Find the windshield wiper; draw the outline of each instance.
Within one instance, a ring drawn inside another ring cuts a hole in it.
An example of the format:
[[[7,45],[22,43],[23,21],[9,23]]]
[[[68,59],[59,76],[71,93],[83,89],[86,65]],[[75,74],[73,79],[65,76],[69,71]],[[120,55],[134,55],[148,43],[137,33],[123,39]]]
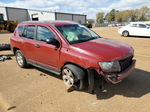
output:
[[[98,39],[96,38],[88,38],[90,39],[81,40],[79,41],[86,42],[84,41],[89,41],[94,39]]]
[[[76,44],[88,41],[99,38],[100,37],[94,37],[96,38],[92,37],[94,38],[85,39],[81,39],[76,41],[70,42],[70,44]]]

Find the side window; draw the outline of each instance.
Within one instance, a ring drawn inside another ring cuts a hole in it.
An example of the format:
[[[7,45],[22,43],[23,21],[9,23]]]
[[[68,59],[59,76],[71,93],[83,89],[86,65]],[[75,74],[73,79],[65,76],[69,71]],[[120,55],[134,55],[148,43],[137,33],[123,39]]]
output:
[[[22,36],[23,31],[24,27],[25,26],[18,26],[18,32],[19,36]]]
[[[55,38],[55,35],[47,28],[42,26],[38,26],[37,29],[37,40],[40,41],[46,42],[46,39],[53,38]]]
[[[133,27],[137,27],[137,24],[132,24],[129,26]]]
[[[146,28],[146,25],[142,24],[139,24],[139,28]]]
[[[26,26],[24,32],[23,33],[23,37],[25,37],[29,39],[34,39],[35,27],[36,26]]]

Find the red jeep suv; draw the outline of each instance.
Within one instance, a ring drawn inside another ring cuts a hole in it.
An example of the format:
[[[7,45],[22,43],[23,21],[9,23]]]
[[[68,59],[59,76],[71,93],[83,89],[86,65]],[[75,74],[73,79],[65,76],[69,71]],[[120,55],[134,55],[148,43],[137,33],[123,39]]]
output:
[[[30,64],[43,69],[62,76],[62,78],[67,87],[74,87],[79,90],[84,89],[88,84],[89,91],[92,92],[94,85],[94,75],[100,76],[108,82],[115,84],[119,82],[130,74],[130,73],[134,68],[135,64],[135,60],[133,59],[134,51],[132,47],[124,43],[113,40],[102,38],[91,30],[77,23],[66,21],[37,22],[30,21],[28,22],[24,22],[18,25],[15,31],[14,30],[14,35],[10,38],[11,44],[11,48],[13,52],[16,56],[16,60],[19,66],[23,68]]]

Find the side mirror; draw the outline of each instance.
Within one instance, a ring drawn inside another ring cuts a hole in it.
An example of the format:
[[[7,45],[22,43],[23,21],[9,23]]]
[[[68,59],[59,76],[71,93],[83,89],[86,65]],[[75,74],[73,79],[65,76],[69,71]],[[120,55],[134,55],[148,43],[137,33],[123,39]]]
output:
[[[49,44],[55,45],[57,47],[61,46],[60,45],[58,41],[59,40],[57,40],[54,38],[48,38],[50,39],[46,39],[46,43]]]

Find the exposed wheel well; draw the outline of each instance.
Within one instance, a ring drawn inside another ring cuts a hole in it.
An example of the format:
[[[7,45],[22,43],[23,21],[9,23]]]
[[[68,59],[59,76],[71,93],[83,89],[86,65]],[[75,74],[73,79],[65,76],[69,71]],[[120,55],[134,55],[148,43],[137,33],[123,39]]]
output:
[[[14,55],[18,49],[19,51],[19,48],[14,47],[13,50]]]
[[[124,30],[122,33],[122,36],[124,32],[128,32],[128,36],[129,35],[129,31],[128,30]]]
[[[83,69],[86,75],[88,73],[88,70],[87,72],[88,68],[86,68],[80,65],[70,62],[66,62],[61,68],[61,72],[63,68],[66,64],[71,64],[76,66],[82,69],[82,71]],[[96,70],[94,69],[90,69],[93,70],[96,72]]]
[[[86,72],[87,72],[86,68],[83,67],[83,66],[70,62],[66,62],[61,68],[61,72],[63,68],[63,67],[68,64],[71,64],[76,66],[80,68]]]
[[[130,32],[128,30],[124,30],[123,32]]]

